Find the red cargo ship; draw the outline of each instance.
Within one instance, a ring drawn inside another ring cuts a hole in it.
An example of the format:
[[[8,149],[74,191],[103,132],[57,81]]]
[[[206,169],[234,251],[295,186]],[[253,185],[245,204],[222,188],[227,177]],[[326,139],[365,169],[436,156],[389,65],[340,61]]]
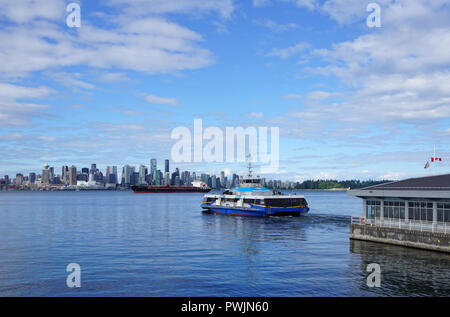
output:
[[[211,191],[209,190],[211,189],[206,186],[199,187],[189,186],[176,186],[164,185],[160,186],[142,185],[135,185],[137,186],[132,186],[131,188],[134,192],[135,193],[205,193]]]

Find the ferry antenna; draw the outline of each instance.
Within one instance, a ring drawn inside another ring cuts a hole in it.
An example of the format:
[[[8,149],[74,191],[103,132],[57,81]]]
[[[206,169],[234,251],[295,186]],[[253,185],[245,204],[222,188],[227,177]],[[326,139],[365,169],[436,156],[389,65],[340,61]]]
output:
[[[251,154],[249,153],[247,157],[248,157],[248,177],[252,177],[252,173],[253,169],[251,163]]]

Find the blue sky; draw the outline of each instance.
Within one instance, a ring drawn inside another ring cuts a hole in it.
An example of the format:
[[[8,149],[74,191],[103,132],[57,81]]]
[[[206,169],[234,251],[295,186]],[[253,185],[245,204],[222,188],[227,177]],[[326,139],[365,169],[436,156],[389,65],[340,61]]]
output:
[[[210,0],[140,0],[129,2],[121,0],[81,1],[81,28],[69,28],[66,24],[66,6],[73,1],[38,0],[2,1],[0,7],[0,175],[40,171],[45,162],[59,170],[61,165],[88,166],[95,162],[102,170],[107,165],[149,165],[150,158],[156,157],[161,167],[175,141],[170,139],[171,130],[178,126],[192,127],[194,118],[202,118],[204,126],[275,126],[280,128],[280,168],[279,173],[265,176],[279,179],[302,180],[311,178],[362,179],[399,178],[426,175],[434,171],[422,168],[431,156],[434,144],[443,160],[437,167],[437,173],[450,172],[450,0],[387,0],[373,1],[351,0]],[[176,165],[183,169],[216,173],[225,168],[238,172],[244,169],[238,164],[202,164],[185,163]],[[375,1],[381,8],[382,28],[368,28],[366,5]]]

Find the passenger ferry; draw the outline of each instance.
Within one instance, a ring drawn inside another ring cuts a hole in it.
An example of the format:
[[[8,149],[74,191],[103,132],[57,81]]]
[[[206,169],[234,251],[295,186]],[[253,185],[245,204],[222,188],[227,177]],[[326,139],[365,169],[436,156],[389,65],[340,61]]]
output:
[[[261,185],[261,179],[258,177],[253,177],[251,165],[250,161],[248,166],[249,172],[242,180],[238,187],[217,194],[211,193],[205,195],[201,207],[207,212],[243,216],[298,216],[303,215],[309,212],[309,208],[304,196],[295,194],[289,195],[282,194],[281,192],[269,190]]]

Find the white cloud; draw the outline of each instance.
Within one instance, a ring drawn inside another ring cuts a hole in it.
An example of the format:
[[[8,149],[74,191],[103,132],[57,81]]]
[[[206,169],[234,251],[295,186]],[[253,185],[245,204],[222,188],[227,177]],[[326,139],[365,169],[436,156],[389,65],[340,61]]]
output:
[[[54,72],[46,74],[61,85],[64,86],[74,89],[82,88],[83,89],[88,89],[90,90],[95,88],[95,85],[81,80],[83,76],[79,73],[56,72],[55,72]]]
[[[371,31],[354,39],[334,44],[330,49],[315,49],[312,54],[327,64],[323,67],[310,68],[312,74],[335,75],[346,89],[344,93],[313,91],[307,96],[310,101],[304,110],[290,113],[296,117],[318,124],[328,120],[335,123],[334,129],[341,129],[351,123],[352,127],[361,131],[367,123],[380,125],[387,122],[391,124],[411,123],[415,125],[436,124],[438,120],[450,118],[450,13],[443,5],[449,1],[400,0],[383,9],[383,28]],[[333,103],[325,102],[331,97],[339,97],[340,100]],[[332,1],[336,4],[342,2]]]
[[[148,95],[145,97],[145,101],[152,104],[162,105],[166,105],[177,106],[178,104],[178,100],[174,98],[169,98],[161,97],[153,95]]]
[[[15,1],[2,0],[0,3],[0,17],[2,17],[17,23],[24,23],[36,18],[55,20],[65,21],[64,16],[66,14],[65,7],[65,1],[59,0],[13,0]]]
[[[15,78],[27,75],[31,72],[73,66],[84,66],[107,69],[112,68],[151,73],[167,73],[205,67],[212,64],[214,60],[211,52],[198,46],[204,40],[200,34],[156,14],[175,12],[185,9],[192,15],[197,9],[203,12],[217,12],[226,16],[232,12],[225,9],[230,1],[217,1],[207,2],[190,0],[186,1],[153,1],[153,6],[147,2],[139,4],[145,9],[137,10],[135,15],[126,10],[114,16],[103,16],[108,28],[91,25],[88,14],[82,15],[83,23],[77,30],[66,27],[64,18],[65,10],[64,1],[52,0],[48,6],[39,2],[25,1],[28,7],[20,7],[22,1],[15,4],[0,3],[0,12],[16,12],[23,10],[28,13],[5,15],[0,34],[0,74],[4,77]],[[110,1],[111,5],[115,4],[117,9],[122,3],[127,9],[138,8],[137,2],[129,6],[121,1]],[[62,18],[53,12],[61,10]],[[148,8],[152,8],[151,12],[145,13]]]
[[[318,1],[316,0],[295,0],[295,4],[299,7],[304,7],[310,10],[314,10],[318,5]]]
[[[124,0],[111,0],[106,1],[117,8],[117,4],[126,14],[137,15],[158,14],[177,13],[198,14],[204,12],[214,12],[219,14],[224,19],[230,18],[234,10],[233,0],[210,0],[206,1],[202,0],[136,0],[132,1]]]
[[[276,32],[282,32],[290,30],[299,28],[299,25],[294,23],[284,23],[284,24],[276,22],[270,19],[259,19],[253,21],[253,24],[259,26],[267,28],[272,30]]]
[[[99,76],[99,80],[106,83],[121,82],[125,81],[129,81],[130,79],[125,73],[111,72],[110,73],[106,73]]]
[[[0,125],[4,126],[18,126],[29,125],[32,117],[44,110],[48,106],[40,104],[25,102],[25,100],[36,99],[42,99],[52,94],[52,90],[44,86],[38,87],[28,87],[15,85],[4,83],[0,83]]]
[[[310,46],[310,44],[305,42],[301,42],[297,44],[296,45],[285,48],[281,48],[281,49],[277,48],[273,48],[267,55],[269,56],[283,58],[281,59],[286,59],[295,55],[297,55],[307,50]]]
[[[298,94],[287,94],[281,97],[284,99],[289,100],[302,100],[302,96]]]

